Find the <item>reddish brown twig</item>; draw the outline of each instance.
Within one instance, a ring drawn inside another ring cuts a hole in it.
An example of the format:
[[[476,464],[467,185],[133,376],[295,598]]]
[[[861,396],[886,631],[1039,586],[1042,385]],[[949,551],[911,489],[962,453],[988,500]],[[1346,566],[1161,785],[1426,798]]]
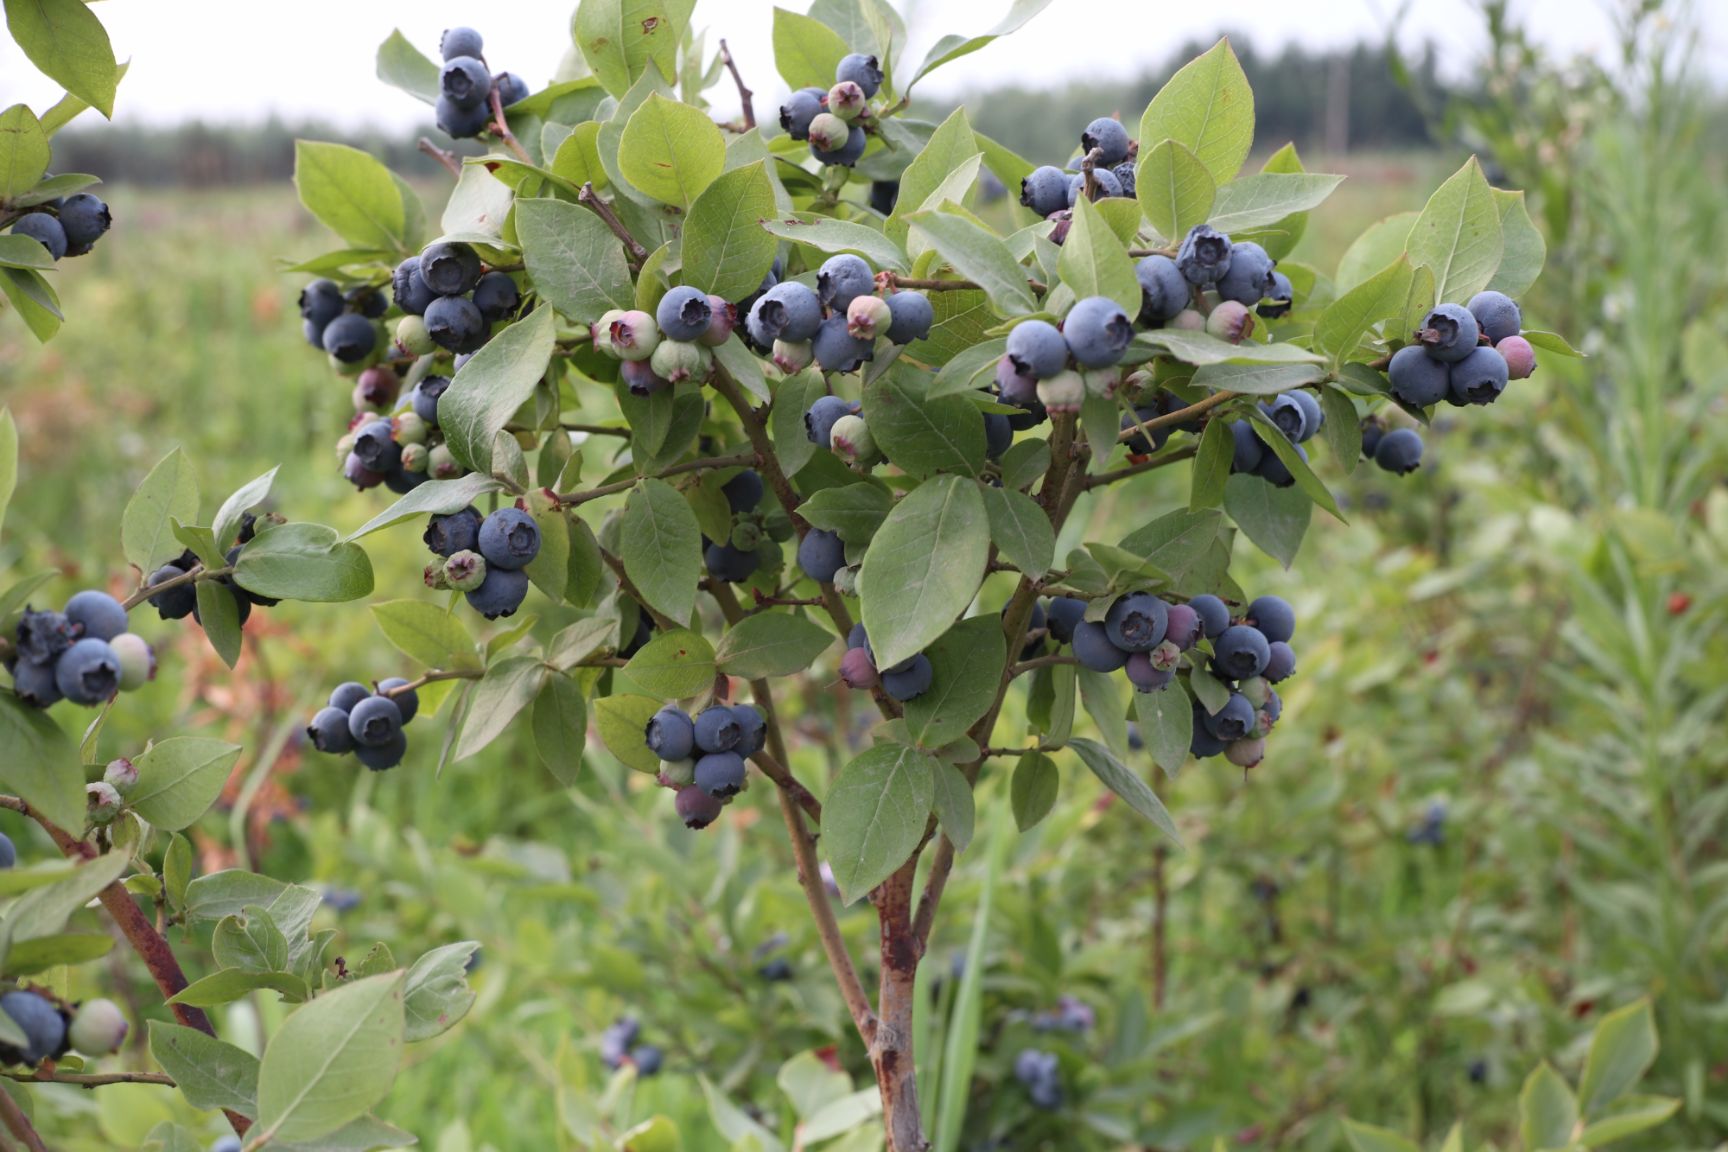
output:
[[[733,78],[741,101],[744,130],[748,131],[757,127],[753,105],[753,91],[746,86],[725,39],[720,39],[719,46],[721,59]]]

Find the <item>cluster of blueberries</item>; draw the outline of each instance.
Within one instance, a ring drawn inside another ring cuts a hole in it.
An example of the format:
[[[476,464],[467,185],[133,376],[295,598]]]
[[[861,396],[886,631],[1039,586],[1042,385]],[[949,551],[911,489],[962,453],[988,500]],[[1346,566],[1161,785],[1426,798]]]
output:
[[[749,468],[737,473],[721,487],[732,515],[729,537],[717,542],[703,536],[704,562],[710,577],[731,583],[743,583],[759,571],[772,571],[781,564],[777,534],[790,534],[790,524],[780,520],[771,520],[758,510],[765,492],[761,475]]]
[[[116,598],[99,590],[82,590],[72,597],[61,612],[24,609],[4,658],[17,696],[32,707],[47,708],[63,699],[85,706],[99,706],[123,690],[135,690],[151,680],[157,670],[153,648],[140,637],[128,631],[128,612]]]
[[[1014,1077],[1026,1090],[1028,1099],[1033,1107],[1041,1111],[1054,1111],[1061,1108],[1065,1098],[1061,1080],[1059,1059],[1056,1054],[1033,1048],[1026,1048],[1017,1055],[1014,1065]]]
[[[822,372],[853,372],[874,358],[876,340],[881,337],[902,346],[927,337],[935,318],[932,303],[922,292],[903,290],[877,296],[877,275],[863,258],[845,252],[831,257],[818,268],[815,287],[791,280],[765,285],[745,313],[744,333],[751,348],[769,351],[775,364],[786,373],[796,372],[815,364]]]
[[[41,244],[53,260],[86,255],[111,225],[112,217],[108,204],[90,193],[77,193],[70,196],[51,200],[19,218],[10,229],[13,234],[27,236]]]
[[[888,696],[902,703],[908,702],[924,694],[933,684],[933,665],[927,655],[920,652],[886,669],[878,669],[864,625],[859,623],[853,626],[847,637],[847,647],[840,664],[841,679],[851,688],[857,690],[871,690],[879,685]]]
[[[653,314],[637,309],[607,311],[590,328],[594,348],[620,362],[620,377],[632,395],[647,396],[687,380],[704,383],[713,370],[713,349],[726,343],[736,325],[737,309],[723,298],[689,286],[672,287],[660,300]]]
[[[1081,666],[1104,674],[1122,669],[1138,692],[1160,691],[1173,681],[1184,653],[1192,652],[1203,639],[1211,644],[1210,671],[1231,689],[1226,703],[1214,714],[1195,700],[1191,753],[1200,759],[1224,753],[1231,762],[1246,768],[1258,764],[1264,753],[1264,739],[1281,715],[1281,700],[1272,686],[1294,674],[1296,662],[1290,642],[1296,624],[1293,609],[1280,596],[1257,597],[1238,621],[1223,600],[1210,594],[1193,597],[1186,603],[1170,603],[1142,591],[1116,598],[1101,620],[1086,620],[1087,601],[1058,596],[1035,612],[1029,627],[1034,633],[1042,626],[1056,643],[1069,645]]]
[[[332,280],[321,278],[310,282],[302,289],[298,301],[305,339],[312,347],[325,351],[338,367],[359,364],[372,355],[379,345],[378,321],[387,311],[387,301],[379,290],[369,285],[357,285],[345,291]]]
[[[659,781],[676,792],[675,806],[679,817],[689,829],[703,829],[713,822],[731,799],[744,789],[746,782],[746,758],[762,750],[766,736],[765,722],[760,710],[749,704],[728,705],[715,703],[693,717],[673,704],[662,708],[651,717],[644,728],[645,745],[660,759]]]
[[[407,354],[418,356],[442,348],[459,355],[470,355],[490,339],[493,323],[506,321],[518,312],[522,302],[519,286],[508,272],[487,269],[473,245],[459,241],[438,241],[398,264],[392,274],[392,300],[404,314],[396,328],[396,341]]]
[[[445,442],[439,423],[439,401],[452,383],[448,376],[427,374],[404,396],[400,395],[401,379],[392,366],[378,364],[362,371],[354,389],[355,414],[336,446],[344,477],[360,491],[382,484],[393,493],[404,494],[428,479],[454,479],[467,473]]]
[[[1074,997],[1065,995],[1058,998],[1056,1007],[1033,1014],[1031,1027],[1038,1032],[1063,1032],[1081,1034],[1089,1032],[1096,1025],[1096,1015],[1091,1006]]]
[[[375,691],[358,682],[343,682],[331,694],[327,705],[314,715],[305,732],[317,751],[336,756],[352,752],[363,765],[375,772],[397,767],[408,750],[405,728],[418,713],[419,701],[417,692],[405,678],[391,678],[379,682]]]
[[[149,594],[147,600],[164,620],[192,617],[201,624],[201,617],[194,584],[189,582],[163,586],[186,576],[201,567],[201,560],[188,549],[173,561],[156,569],[146,582],[146,590],[162,588]],[[258,595],[235,583],[230,573],[216,578],[215,582],[230,593],[235,603],[238,623],[243,626],[254,607],[272,607],[279,603],[277,599]],[[255,536],[259,525],[259,516],[249,513],[243,517],[236,544],[225,553],[224,564],[231,569],[236,565],[243,549]],[[267,522],[279,522],[280,517],[272,515],[265,518]]]
[[[1073,207],[1086,192],[1085,174],[1081,167],[1083,160],[1095,151],[1093,200],[1111,197],[1135,197],[1136,181],[1134,155],[1136,148],[1125,127],[1115,118],[1101,117],[1088,124],[1081,136],[1082,154],[1071,162],[1067,170],[1049,165],[1039,166],[1022,180],[1020,203],[1044,218]]]
[[[884,74],[875,56],[854,52],[843,57],[836,67],[836,83],[826,91],[818,87],[806,87],[793,92],[779,110],[780,125],[792,139],[808,142],[813,157],[825,166],[853,166],[862,156],[868,142],[864,125],[871,117],[870,100],[876,96],[884,80]]]
[[[653,1076],[660,1072],[664,1063],[662,1050],[653,1045],[640,1043],[640,1024],[634,1017],[625,1016],[618,1019],[602,1033],[600,1043],[601,1058],[606,1067],[615,1071],[627,1064],[633,1065],[639,1077]]]
[[[0,1008],[23,1035],[26,1042],[23,1047],[0,1043],[0,1064],[35,1066],[45,1060],[57,1060],[74,1050],[89,1056],[105,1055],[118,1050],[130,1030],[125,1017],[113,1002],[105,999],[88,1000],[71,1012],[40,992],[15,987],[0,995]]]
[[[1443,846],[1445,842],[1445,827],[1448,816],[1448,809],[1445,801],[1435,800],[1428,805],[1420,822],[1406,831],[1406,839],[1411,845]]]
[[[471,505],[456,512],[431,517],[422,538],[432,553],[442,559],[426,567],[425,578],[429,587],[462,591],[469,605],[489,620],[513,614],[525,599],[530,582],[525,568],[539,555],[542,534],[533,518],[519,506],[509,504],[484,516]]]
[[[440,94],[434,107],[438,128],[456,139],[479,137],[493,120],[488,102],[495,87],[502,106],[508,107],[530,95],[526,83],[509,72],[490,74],[483,56],[483,39],[477,31],[465,26],[444,30],[440,43],[440,51],[443,61],[439,77]]]

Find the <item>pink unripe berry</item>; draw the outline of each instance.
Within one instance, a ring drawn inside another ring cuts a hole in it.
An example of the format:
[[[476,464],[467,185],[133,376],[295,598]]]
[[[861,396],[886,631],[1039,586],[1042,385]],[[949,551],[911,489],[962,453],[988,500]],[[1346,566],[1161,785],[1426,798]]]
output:
[[[840,669],[841,678],[851,689],[866,690],[875,687],[879,682],[879,673],[868,649],[862,646],[846,650],[841,660]]]
[[[661,336],[654,317],[642,310],[629,310],[618,315],[613,321],[609,330],[609,341],[613,354],[624,360],[640,361],[649,359],[653,355],[661,341]]]
[[[854,298],[847,310],[847,328],[849,335],[857,339],[872,340],[886,331],[893,319],[887,301],[878,296],[868,295]]]
[[[1065,370],[1056,375],[1038,382],[1036,386],[1037,399],[1053,414],[1076,412],[1081,406],[1086,390],[1084,381],[1077,371]]]
[[[138,771],[132,762],[125,758],[118,758],[107,764],[103,780],[123,796],[135,785],[138,779]]]
[[[91,823],[101,825],[111,823],[123,810],[123,799],[114,786],[104,781],[87,784],[86,788],[87,800],[87,816]]]
[[[1209,334],[1234,344],[1240,343],[1252,333],[1255,322],[1253,312],[1246,306],[1235,300],[1225,300],[1213,309],[1206,321],[1206,330]]]
[[[1526,338],[1520,335],[1513,335],[1502,339],[1495,347],[1503,356],[1507,362],[1509,379],[1525,379],[1532,375],[1537,365],[1534,348]]]
[[[830,113],[844,121],[852,121],[866,111],[868,99],[863,90],[857,83],[850,81],[841,81],[833,86],[828,93],[827,106]]]
[[[813,347],[811,341],[789,342],[782,340],[776,340],[773,346],[772,357],[774,363],[783,372],[789,374],[798,372],[810,366],[814,359]]]
[[[591,342],[595,348],[607,355],[618,358],[618,354],[612,343],[611,336],[612,325],[626,314],[623,309],[613,309],[607,311],[591,324],[589,329]]]
[[[1232,764],[1245,769],[1255,768],[1264,758],[1266,742],[1262,737],[1232,741],[1225,749],[1225,757]]]
[[[718,347],[726,343],[737,323],[737,313],[735,307],[722,297],[709,293],[710,320],[709,326],[699,338],[699,342],[710,347]]]
[[[1185,309],[1170,321],[1170,327],[1182,330],[1193,330],[1197,331],[1206,329],[1206,319],[1199,311],[1192,309]]]

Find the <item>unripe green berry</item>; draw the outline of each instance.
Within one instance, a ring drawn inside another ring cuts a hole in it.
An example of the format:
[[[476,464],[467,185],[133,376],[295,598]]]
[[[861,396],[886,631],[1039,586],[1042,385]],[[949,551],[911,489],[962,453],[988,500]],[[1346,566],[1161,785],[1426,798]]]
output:
[[[712,351],[700,343],[669,340],[661,340],[651,356],[650,365],[656,375],[669,382],[675,384],[691,379],[701,382],[707,379],[712,367]]]
[[[847,333],[857,339],[874,340],[879,334],[885,334],[892,322],[892,315],[886,300],[874,295],[854,297],[847,309]]]
[[[95,999],[83,1003],[74,1015],[68,1031],[68,1041],[73,1049],[90,1056],[101,1056],[117,1051],[123,1043],[129,1031],[128,1022],[118,1006],[108,999]]]
[[[623,359],[611,343],[611,325],[625,314],[623,309],[613,309],[606,312],[590,326],[590,339],[595,348],[613,359]]]
[[[1081,371],[1081,376],[1088,394],[1104,398],[1113,398],[1121,387],[1121,375],[1115,367]]]
[[[852,597],[858,595],[858,567],[843,567],[835,573],[832,583],[837,592],[844,596]]]
[[[474,551],[462,550],[451,555],[445,562],[443,571],[449,586],[463,592],[468,592],[479,588],[485,579],[487,569],[485,559]]]
[[[659,780],[663,785],[674,788],[681,788],[689,786],[694,783],[694,760],[687,758],[680,761],[660,761]]]
[[[762,531],[760,525],[748,520],[742,520],[733,525],[730,542],[733,547],[742,551],[750,551],[756,549],[762,541]]]
[[[877,446],[864,418],[857,414],[847,414],[835,422],[830,433],[830,445],[833,451],[850,462],[866,468],[879,458]]]
[[[423,581],[428,588],[437,591],[444,591],[449,590],[450,586],[444,572],[444,563],[427,564],[423,570]]]
[[[408,315],[401,318],[397,325],[395,338],[398,346],[405,353],[415,356],[427,355],[435,351],[436,347],[429,334],[423,318],[417,315]]]
[[[1270,688],[1269,682],[1263,677],[1256,676],[1242,680],[1238,686],[1238,692],[1249,700],[1256,709],[1263,707],[1267,701]]]
[[[450,448],[445,444],[440,443],[429,450],[428,473],[435,479],[451,479],[459,477],[464,473],[464,469],[454,456]]]
[[[1264,757],[1266,743],[1263,738],[1246,738],[1231,742],[1225,749],[1225,757],[1232,764],[1248,770],[1258,765]]]
[[[393,418],[394,439],[400,444],[426,444],[430,430],[425,421],[414,411],[404,411]]]
[[[840,81],[830,89],[827,100],[828,112],[846,122],[854,121],[868,109],[867,97],[862,88],[857,83],[850,81]]]
[[[138,779],[138,771],[132,762],[125,758],[116,758],[107,765],[104,775],[104,781],[117,791],[123,797],[128,794]]]
[[[429,466],[430,451],[423,443],[411,443],[403,446],[400,459],[402,469],[407,472],[417,474],[426,472]]]
[[[133,691],[152,681],[158,668],[152,646],[140,636],[130,633],[123,633],[109,642],[119,660],[121,672],[119,686],[122,691]]]
[[[90,822],[97,825],[107,825],[119,816],[124,806],[124,801],[114,786],[105,782],[96,782],[87,785],[87,815]]]
[[[814,117],[809,127],[809,142],[813,148],[825,152],[836,152],[846,144],[850,135],[850,126],[845,119],[831,112],[823,112]]]

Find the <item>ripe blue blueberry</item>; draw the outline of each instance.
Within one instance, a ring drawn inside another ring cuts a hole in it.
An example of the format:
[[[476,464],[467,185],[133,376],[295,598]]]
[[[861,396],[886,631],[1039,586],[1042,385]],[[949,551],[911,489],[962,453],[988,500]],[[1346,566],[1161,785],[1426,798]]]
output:
[[[1273,287],[1273,259],[1260,245],[1251,241],[1242,241],[1232,246],[1229,268],[1217,282],[1217,291],[1222,299],[1235,301],[1247,306],[1256,305]]]
[[[898,291],[886,298],[891,318],[886,337],[895,345],[904,345],[927,337],[934,321],[933,307],[928,297],[922,293],[913,291]]]
[[[1124,667],[1129,654],[1112,642],[1103,622],[1083,621],[1073,627],[1072,649],[1074,655],[1084,667],[1097,672],[1114,672]]]
[[[81,636],[109,640],[127,631],[128,617],[126,609],[113,596],[98,590],[84,590],[74,595],[67,603],[64,614],[71,625]]]
[[[1117,119],[1102,117],[1092,121],[1082,133],[1081,142],[1083,151],[1089,153],[1095,148],[1101,151],[1100,163],[1108,167],[1112,167],[1125,161],[1129,155],[1130,140],[1127,130]]]
[[[1424,445],[1419,434],[1411,428],[1398,428],[1386,433],[1377,444],[1374,457],[1375,462],[1380,468],[1398,475],[1407,474],[1419,467]]]
[[[1232,435],[1233,451],[1231,473],[1256,474],[1264,459],[1271,454],[1259,438],[1248,420],[1237,420],[1228,425]]]
[[[777,339],[798,344],[813,339],[823,322],[822,302],[817,293],[808,286],[796,281],[788,281],[775,286],[764,294],[747,316],[747,326],[753,338],[762,344],[771,346]]]
[[[7,1062],[21,1062],[33,1066],[42,1060],[56,1055],[65,1043],[66,1021],[59,1008],[45,997],[31,991],[13,990],[0,995],[0,1008],[18,1027],[26,1039],[26,1046],[21,1050],[6,1047]]]
[[[702,788],[693,783],[679,789],[675,798],[675,809],[680,819],[688,829],[698,830],[706,827],[721,815],[725,802],[712,796]]]
[[[94,195],[81,192],[65,198],[59,209],[59,220],[67,239],[67,255],[78,256],[87,253],[98,239],[110,228],[112,221],[111,213],[107,205]]]
[[[920,696],[929,689],[933,681],[933,665],[924,653],[919,653],[908,661],[881,674],[881,680],[884,691],[895,700],[904,703]]]
[[[118,657],[106,640],[90,638],[76,641],[55,663],[55,683],[61,695],[75,703],[88,706],[97,705],[113,697],[119,688],[120,666]]]
[[[1296,660],[1294,652],[1288,642],[1280,640],[1272,642],[1269,646],[1269,656],[1267,664],[1262,674],[1267,681],[1274,683],[1283,681],[1296,671]]]
[[[480,346],[489,334],[490,325],[473,301],[464,296],[444,296],[435,300],[427,307],[424,317],[428,335],[439,346],[454,351],[471,351]],[[325,343],[328,349],[328,334]]]
[[[745,469],[736,474],[722,486],[722,492],[727,498],[730,510],[734,513],[749,512],[758,506],[764,494],[764,486],[760,474],[751,469]]]
[[[1287,488],[1295,485],[1295,477],[1289,468],[1275,452],[1268,448],[1264,453],[1255,474],[1277,487]],[[1307,451],[1300,445],[1293,445],[1294,449],[1300,459],[1307,462]]]
[[[1391,392],[1398,401],[1412,408],[1427,408],[1445,398],[1449,390],[1450,376],[1448,365],[1428,355],[1421,345],[1413,344],[1400,349],[1392,356],[1387,369]]]
[[[378,685],[378,694],[386,696],[394,701],[401,713],[403,726],[410,724],[417,714],[419,705],[418,690],[408,688],[409,681],[405,678],[395,677],[382,680]]]
[[[853,624],[846,637],[846,645],[848,649],[869,648],[868,634],[862,622]]]
[[[805,427],[807,436],[811,442],[823,447],[829,447],[834,424],[844,416],[857,413],[859,405],[836,396],[824,396],[817,399],[805,415]]]
[[[1256,628],[1246,625],[1231,625],[1214,642],[1214,655],[1217,666],[1231,679],[1240,679],[1260,675],[1264,670],[1270,657],[1269,642],[1264,634]]]
[[[364,684],[357,682],[344,682],[333,690],[328,700],[328,706],[339,710],[346,714],[351,712],[358,704],[373,694]]]
[[[1255,726],[1255,709],[1247,698],[1238,693],[1232,693],[1222,708],[1216,713],[1208,714],[1205,722],[1208,732],[1216,738],[1227,742],[1241,739]]]
[[[1056,376],[1066,369],[1069,349],[1061,331],[1046,321],[1033,319],[1017,324],[1008,334],[1006,354],[1017,373],[1043,380]]]
[[[1167,610],[1165,640],[1173,644],[1180,651],[1187,651],[1201,638],[1203,625],[1199,611],[1190,603],[1170,605]]]
[[[440,51],[442,59],[447,61],[460,57],[480,58],[483,54],[483,41],[481,35],[474,29],[462,26],[447,29],[443,32],[440,41]]]
[[[1450,373],[1450,398],[1454,403],[1484,405],[1493,403],[1503,391],[1509,379],[1509,369],[1506,359],[1498,350],[1488,347],[1477,347],[1464,358],[1452,365]]]
[[[1129,653],[1149,651],[1163,640],[1166,631],[1168,606],[1156,596],[1142,592],[1119,597],[1109,608],[1104,622],[1105,634],[1114,646]]]
[[[833,149],[824,149],[817,147],[814,139],[811,144],[812,155],[819,163],[830,166],[852,166],[863,154],[867,145],[867,135],[861,126],[854,124],[850,128],[845,141],[840,147]]]
[[[1062,331],[1069,351],[1077,362],[1086,368],[1102,368],[1118,363],[1132,341],[1134,332],[1131,318],[1109,297],[1093,296],[1081,299],[1070,310],[1063,324]]]
[[[646,746],[662,760],[675,761],[688,759],[695,749],[694,725],[687,713],[674,706],[666,706],[654,714],[647,723],[645,730]]]
[[[1371,419],[1362,421],[1361,430],[1362,444],[1361,453],[1364,458],[1372,460],[1378,445],[1385,433],[1385,429],[1378,421]]]
[[[844,313],[855,298],[870,294],[875,290],[874,275],[869,266],[861,257],[847,252],[830,257],[818,270],[816,291],[821,302],[833,312]]]
[[[68,247],[67,235],[59,220],[45,212],[31,212],[20,218],[11,229],[12,234],[26,236],[37,241],[45,248],[52,259],[58,260],[66,255]]]
[[[399,765],[407,751],[407,740],[404,732],[397,730],[389,740],[379,745],[357,745],[354,750],[356,757],[362,765],[372,771],[384,771]]]
[[[0,870],[11,869],[16,865],[16,849],[12,840],[3,833],[0,833]]]
[[[499,93],[501,106],[508,107],[526,99],[530,93],[529,85],[518,76],[510,72],[497,73],[494,79]]]
[[[321,340],[324,350],[343,363],[357,363],[371,354],[377,344],[377,330],[373,322],[358,314],[348,313],[337,317],[324,327]]]
[[[1067,208],[1070,180],[1070,174],[1057,167],[1047,165],[1036,168],[1021,181],[1020,203],[1042,218]]]
[[[866,97],[874,97],[885,77],[876,56],[862,53],[851,53],[842,58],[836,68],[836,82],[853,82],[862,89]]]
[[[1288,440],[1294,443],[1304,440],[1307,420],[1304,409],[1293,393],[1285,393],[1277,396],[1268,404],[1262,405],[1262,409]]]
[[[985,413],[984,418],[984,426],[986,442],[986,457],[992,460],[997,460],[1006,452],[1013,442],[1014,429],[1008,416],[998,413]]]
[[[1491,344],[1497,344],[1505,338],[1517,335],[1521,330],[1521,313],[1519,305],[1510,297],[1501,292],[1489,290],[1478,293],[1468,302],[1467,308],[1477,321],[1481,333],[1487,336]],[[65,222],[66,214],[62,210],[61,219]],[[68,236],[71,237],[71,230],[68,226]]]
[[[732,751],[738,747],[742,739],[743,731],[736,715],[727,706],[716,704],[705,709],[694,718],[694,737],[697,749],[705,753],[716,753]]]
[[[735,751],[726,750],[707,753],[698,758],[695,765],[695,786],[715,799],[725,799],[735,795],[743,789],[746,776],[746,767],[743,758]]]
[[[21,660],[12,670],[14,691],[23,702],[35,708],[46,709],[64,698],[58,686],[55,671],[56,665],[52,663],[40,664]]]
[[[847,373],[856,371],[867,360],[873,357],[874,342],[860,339],[850,335],[845,315],[833,315],[824,321],[812,341],[812,350],[818,367],[825,372]]]
[[[1302,430],[1297,439],[1304,442],[1317,435],[1324,425],[1324,412],[1315,394],[1302,389],[1298,389],[1283,395],[1290,397],[1300,407],[1302,414]]]
[[[471,505],[455,513],[431,516],[422,539],[433,554],[448,557],[459,551],[474,551],[478,549],[479,532],[484,519],[478,509]]]
[[[420,253],[418,270],[427,286],[439,296],[454,296],[466,294],[474,289],[482,276],[482,264],[478,254],[472,245],[459,241],[441,241],[430,245]]]
[[[635,1067],[638,1077],[647,1077],[657,1075],[663,1066],[664,1056],[661,1049],[653,1045],[640,1045],[630,1051],[630,1061]]]
[[[1292,638],[1295,626],[1295,617],[1293,607],[1282,598],[1274,595],[1262,595],[1250,603],[1245,614],[1245,622],[1258,629],[1269,642],[1288,642]]]
[[[487,562],[489,569],[520,569],[532,562],[540,550],[541,538],[538,526],[529,514],[515,507],[504,507],[493,512],[484,519],[478,533],[478,550]]]
[[[369,319],[381,319],[388,309],[388,305],[381,291],[371,286],[362,284],[350,289],[344,297],[348,309]]]
[[[712,317],[712,310],[706,293],[697,288],[685,286],[671,288],[662,298],[656,310],[656,320],[663,334],[672,340],[695,341],[706,332]]]
[[[489,96],[492,85],[492,78],[483,61],[471,56],[459,56],[446,60],[440,72],[439,80],[441,95],[460,108],[471,108],[483,104]]]
[[[375,748],[387,746],[401,730],[404,722],[402,712],[394,700],[379,695],[369,695],[354,705],[348,716],[349,731],[356,745]]]
[[[729,583],[741,583],[749,580],[758,568],[758,557],[755,551],[734,547],[728,542],[707,544],[704,551],[704,564],[711,576]]]
[[[333,281],[326,279],[318,279],[308,283],[299,295],[298,304],[303,319],[318,326],[320,330],[344,312],[344,301],[341,291]]]
[[[1218,283],[1229,271],[1232,258],[1232,244],[1228,237],[1206,225],[1195,225],[1183,240],[1176,259],[1178,269],[1190,284],[1205,287]]]
[[[1140,260],[1136,266],[1136,275],[1142,291],[1142,304],[1139,316],[1141,323],[1149,325],[1166,323],[1190,305],[1192,294],[1190,286],[1172,258],[1161,255],[1151,255]]]
[[[313,747],[320,752],[336,755],[343,754],[353,750],[354,742],[349,726],[349,713],[337,707],[325,707],[316,713],[306,729],[306,734]]]
[[[761,712],[752,704],[736,704],[730,708],[740,727],[741,735],[737,751],[741,756],[748,757],[760,751],[765,744],[766,736],[765,720]]]
[[[439,400],[452,383],[448,376],[432,375],[424,378],[417,384],[410,397],[413,412],[430,428],[439,428],[438,415]]]
[[[632,395],[639,396],[650,396],[671,386],[671,382],[655,372],[652,361],[642,361],[626,360],[620,364],[620,378]]]
[[[831,583],[835,575],[845,564],[844,544],[836,533],[819,529],[811,529],[800,542],[797,551],[797,561],[800,568],[806,575],[820,583]]]
[[[485,102],[469,106],[462,106],[447,97],[441,95],[435,105],[435,122],[440,129],[454,139],[466,139],[480,136],[487,128],[492,120],[490,110]]]
[[[1260,316],[1267,318],[1277,318],[1287,315],[1293,307],[1294,291],[1290,279],[1283,273],[1275,271],[1271,273],[1270,284],[1256,310]]]
[[[1456,363],[1471,355],[1479,345],[1479,325],[1473,314],[1463,306],[1453,303],[1446,303],[1438,306],[1425,317],[1417,339],[1434,359],[1448,363]]]
[[[794,92],[780,108],[779,115],[781,126],[792,139],[800,141],[808,140],[811,121],[824,110],[825,90],[813,87],[807,87]]]
[[[26,608],[16,629],[15,649],[20,661],[36,664],[51,664],[69,649],[78,636],[73,624],[64,613],[48,611],[36,611]]]
[[[1082,623],[1087,604],[1084,600],[1072,597],[1052,597],[1047,610],[1047,627],[1052,638],[1059,643],[1068,644],[1073,642],[1076,628]]]
[[[479,588],[464,594],[468,604],[488,620],[511,616],[525,599],[529,585],[529,578],[524,570],[499,568],[489,566],[484,580]]]
[[[1110,169],[1120,187],[1120,196],[1131,198],[1136,197],[1137,177],[1134,162],[1126,161]]]
[[[362,425],[355,434],[353,452],[367,470],[382,475],[392,472],[400,462],[401,447],[394,438],[394,427],[389,419],[379,418]]]
[[[472,301],[483,316],[490,321],[503,320],[515,313],[521,302],[520,291],[514,280],[506,273],[494,271],[483,274],[477,283],[472,293]]]
[[[1227,605],[1218,597],[1208,593],[1191,598],[1187,605],[1199,615],[1203,635],[1209,639],[1218,639],[1231,625],[1231,614]]]

